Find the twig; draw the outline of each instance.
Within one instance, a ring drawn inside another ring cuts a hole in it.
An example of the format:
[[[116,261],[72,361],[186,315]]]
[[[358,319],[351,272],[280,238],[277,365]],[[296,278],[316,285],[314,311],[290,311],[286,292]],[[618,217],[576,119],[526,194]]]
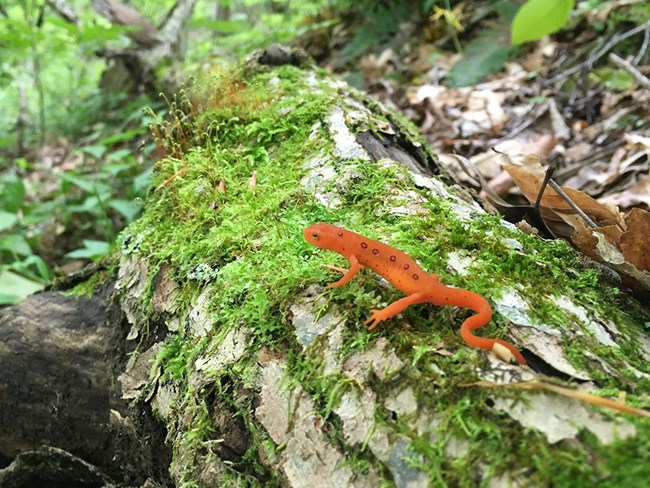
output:
[[[606,43],[602,47],[594,49],[588,59],[581,63],[548,80],[547,84],[553,84],[558,82],[562,82],[575,73],[587,68],[591,68],[595,62],[603,56],[613,47],[620,42],[646,29],[650,26],[650,21],[647,22],[636,27],[622,34],[614,36]]]
[[[608,57],[610,61],[611,61],[615,64],[629,73],[637,80],[639,84],[646,88],[650,88],[650,79],[645,76],[631,64],[627,61],[620,57],[614,53],[610,53]]]
[[[594,228],[598,227],[570,198],[562,189],[559,185],[553,181],[551,177],[557,169],[557,164],[553,163],[546,168],[545,177],[540,187],[540,190],[534,206],[539,212],[539,208],[543,195],[544,191],[547,185],[557,192],[566,202],[572,209],[576,211],[581,218],[586,222],[589,227]]]
[[[551,179],[549,179],[548,184],[551,188],[557,192],[567,203],[586,223],[589,227],[594,228],[599,227],[574,203],[562,189],[560,186]]]
[[[495,146],[506,140],[512,139],[532,125],[542,116],[548,111],[548,104],[535,104],[517,119],[517,123],[522,120],[525,122],[517,126],[508,133],[495,141],[491,142],[491,145]]]
[[[552,176],[557,169],[557,164],[551,163],[547,168],[545,172],[545,176],[538,193],[538,196],[533,206],[539,211],[540,203],[545,189],[551,179]]]
[[[555,177],[560,181],[564,181],[578,173],[582,168],[591,164],[599,159],[609,156],[617,149],[625,144],[625,140],[618,138],[606,145],[601,146],[582,159],[560,169],[555,173]]]
[[[635,57],[633,63],[634,65],[638,65],[641,61],[648,47],[650,40],[650,24],[646,24],[646,28],[644,33],[644,37],[642,45],[639,51]]]
[[[494,388],[515,388],[525,390],[544,390],[549,391],[594,405],[619,411],[643,417],[650,417],[650,413],[646,410],[627,405],[621,401],[617,401],[595,395],[590,393],[553,384],[541,381],[534,380],[532,381],[513,383],[506,383],[502,384],[490,381],[479,381],[472,383],[459,385],[462,387],[476,386]]]

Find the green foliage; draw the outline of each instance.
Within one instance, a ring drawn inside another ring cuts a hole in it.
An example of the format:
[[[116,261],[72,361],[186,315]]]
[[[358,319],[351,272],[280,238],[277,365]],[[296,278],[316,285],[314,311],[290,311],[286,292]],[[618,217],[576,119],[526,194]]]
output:
[[[502,42],[504,38],[504,30],[485,30],[480,36],[469,44],[467,46],[462,59],[453,66],[448,75],[451,86],[466,86],[474,84],[478,82],[486,76],[501,69],[512,52],[514,47]]]
[[[84,247],[66,254],[70,258],[96,259],[106,254],[119,229],[131,222],[138,216],[151,173],[150,167],[142,169],[129,150],[120,148],[111,150],[110,142],[120,140],[121,136],[117,135],[80,149],[80,153],[92,154],[104,161],[98,168],[90,165],[54,175],[58,184],[52,194],[28,197],[34,189],[27,189],[22,179],[10,173],[0,175],[0,276],[0,301],[13,304],[43,286],[53,276],[48,266],[33,250],[41,246],[42,237],[51,238],[52,229],[78,226],[67,245],[81,240],[81,235],[98,236],[102,239],[83,239]]]
[[[288,0],[276,0],[272,2],[265,0],[248,0],[235,6],[230,2],[223,2],[219,7],[220,11],[227,5],[231,7],[233,12],[229,17],[213,21],[214,4],[207,2],[198,2],[191,25],[195,32],[194,40],[195,44],[190,53],[192,59],[202,61],[216,50],[233,58],[246,56],[254,49],[264,48],[273,43],[288,43],[296,37],[310,30],[319,28],[326,23],[306,23],[305,18],[316,14],[324,7],[321,0],[292,1]],[[334,5],[347,3],[343,1],[334,1]],[[329,22],[338,22],[337,18]]]
[[[0,57],[3,61],[0,71],[3,82],[0,89],[0,98],[3,102],[3,110],[0,114],[0,124],[9,129],[0,141],[0,150],[15,145],[18,135],[15,129],[17,117],[22,116],[25,122],[24,142],[30,144],[42,141],[47,133],[61,134],[73,137],[81,132],[81,127],[91,118],[79,118],[80,114],[92,114],[95,121],[99,113],[97,105],[84,106],[97,97],[96,85],[100,74],[104,67],[104,61],[96,57],[95,52],[105,46],[106,42],[119,39],[122,29],[113,27],[105,22],[96,22],[96,15],[90,10],[80,10],[82,25],[78,27],[64,21],[48,8],[43,9],[43,18],[40,23],[36,20],[41,14],[40,5],[36,2],[27,1],[8,6],[8,17],[0,17]],[[76,120],[80,125],[72,125]]]
[[[614,90],[625,90],[630,89],[634,86],[635,78],[629,73],[623,70],[604,67],[594,71],[589,75],[590,79],[598,83],[603,83],[607,89]]]
[[[518,45],[530,41],[539,39],[544,36],[557,31],[565,24],[574,5],[574,0],[529,0],[519,10],[513,22],[511,39],[513,45]]]
[[[413,6],[408,2],[389,2],[381,3],[364,1],[360,9],[363,13],[363,22],[355,31],[352,41],[344,47],[339,54],[340,58],[339,63],[343,64],[365,53],[372,45],[380,52],[381,47],[396,31],[400,23],[408,20],[413,13]]]
[[[24,204],[25,194],[25,188],[21,179],[14,175],[6,174],[0,176],[0,304],[16,303],[26,296],[42,288],[46,280],[51,279],[51,274],[47,266],[41,258],[35,255],[24,233],[17,228],[20,221],[29,218],[30,215]]]
[[[109,252],[110,247],[110,243],[103,241],[98,241],[94,240],[84,239],[84,248],[79,249],[70,252],[66,254],[66,257],[77,258],[84,258],[91,259],[101,257],[105,255]]]
[[[0,138],[0,190],[0,292],[2,301],[14,303],[40,287],[52,277],[50,265],[84,240],[84,248],[69,253],[68,257],[98,257],[105,253],[119,229],[136,218],[142,205],[137,199],[144,196],[150,172],[127,145],[145,133],[148,120],[142,113],[143,98],[129,101],[126,93],[108,94],[97,89],[99,77],[106,63],[95,55],[109,43],[124,43],[123,28],[111,26],[84,3],[72,6],[82,22],[78,26],[67,22],[41,2],[10,0],[7,4],[7,17],[0,17],[0,78],[3,82],[0,87],[0,124],[7,129]],[[43,164],[31,155],[40,153],[29,149],[64,136],[63,147],[73,155],[60,161],[56,150],[47,145],[42,154],[54,153],[51,163]],[[31,157],[14,158],[18,141]],[[39,257],[39,253],[47,257],[49,264]],[[74,148],[81,137],[81,149]],[[59,167],[63,161],[69,168]]]

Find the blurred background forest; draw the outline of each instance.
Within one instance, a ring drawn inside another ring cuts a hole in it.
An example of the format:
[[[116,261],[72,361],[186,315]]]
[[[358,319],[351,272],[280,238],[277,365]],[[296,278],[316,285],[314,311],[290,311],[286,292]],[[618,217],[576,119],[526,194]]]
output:
[[[529,0],[467,1],[439,0],[387,1],[177,0],[119,2],[112,0],[4,0],[0,5],[0,270],[0,304],[15,303],[53,279],[77,272],[90,260],[101,259],[115,244],[120,230],[137,218],[145,200],[152,167],[161,156],[165,129],[171,128],[191,94],[256,50],[280,43],[304,50],[315,62],[409,118],[459,179],[493,197],[488,200],[506,199],[506,207],[526,200],[525,177],[503,173],[494,148],[513,157],[535,153],[559,167],[556,178],[607,205],[618,205],[622,210],[647,209],[650,204],[648,111],[650,104],[650,4],[642,0]],[[639,226],[634,238],[650,229],[644,216],[627,225],[621,215],[622,226]],[[626,255],[641,270],[650,258]],[[482,173],[488,184],[467,173],[468,166]],[[468,163],[459,164],[449,153],[466,156]]]

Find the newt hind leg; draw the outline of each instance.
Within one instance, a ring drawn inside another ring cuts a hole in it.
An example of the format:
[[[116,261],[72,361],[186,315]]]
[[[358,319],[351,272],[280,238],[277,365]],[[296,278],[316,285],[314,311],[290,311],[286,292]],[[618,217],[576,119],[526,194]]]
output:
[[[369,324],[369,330],[374,329],[380,322],[400,313],[411,305],[430,301],[428,293],[414,293],[392,303],[383,309],[379,310],[373,309],[371,316],[364,322],[365,326]]]

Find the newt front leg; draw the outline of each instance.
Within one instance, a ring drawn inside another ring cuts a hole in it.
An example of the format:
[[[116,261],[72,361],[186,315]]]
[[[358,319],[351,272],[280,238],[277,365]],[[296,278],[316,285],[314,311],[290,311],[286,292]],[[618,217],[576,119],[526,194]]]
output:
[[[351,266],[345,273],[343,277],[339,280],[325,287],[326,289],[343,286],[349,282],[363,267],[358,261],[355,256],[351,256],[348,260]]]

